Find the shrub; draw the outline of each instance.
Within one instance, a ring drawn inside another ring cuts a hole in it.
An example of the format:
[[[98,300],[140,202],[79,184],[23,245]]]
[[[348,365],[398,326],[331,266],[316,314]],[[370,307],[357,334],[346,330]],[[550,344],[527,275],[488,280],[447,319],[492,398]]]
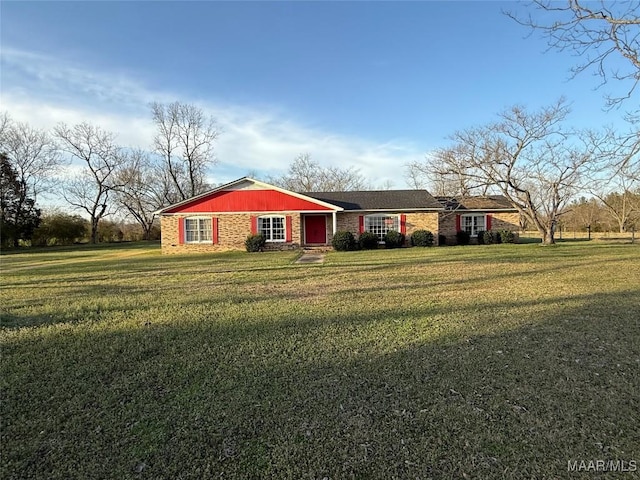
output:
[[[485,235],[486,231],[480,230],[478,230],[477,233],[477,244],[480,245],[485,244]]]
[[[445,235],[441,234],[439,234],[438,237],[438,245],[441,246],[446,246],[447,244],[447,238]]]
[[[432,246],[434,241],[434,236],[430,231],[426,230],[417,230],[412,233],[411,238],[411,243],[413,246],[428,247]]]
[[[87,232],[88,228],[88,222],[80,216],[55,211],[43,216],[42,221],[34,233],[33,244],[42,246],[51,245],[63,245],[72,244],[83,239]]]
[[[337,231],[334,235],[332,240],[332,244],[333,248],[337,251],[351,251],[356,249],[356,241],[352,233],[348,231]]]
[[[379,240],[378,236],[370,232],[364,232],[360,234],[358,241],[360,248],[364,250],[370,249],[374,249],[378,248],[378,244]]]
[[[515,235],[512,231],[508,230],[501,230],[498,232],[502,243],[515,243]]]
[[[463,230],[458,230],[456,233],[456,240],[458,245],[468,245],[470,241],[470,234],[467,232]]]
[[[384,237],[385,244],[385,248],[399,248],[403,246],[405,242],[405,235],[397,231],[393,230],[389,230]]]
[[[497,243],[496,240],[496,236],[495,232],[491,231],[487,231],[483,232],[483,240],[485,244],[490,244]]]
[[[266,237],[262,234],[253,234],[246,237],[245,245],[247,252],[258,252],[263,251],[266,241]]]

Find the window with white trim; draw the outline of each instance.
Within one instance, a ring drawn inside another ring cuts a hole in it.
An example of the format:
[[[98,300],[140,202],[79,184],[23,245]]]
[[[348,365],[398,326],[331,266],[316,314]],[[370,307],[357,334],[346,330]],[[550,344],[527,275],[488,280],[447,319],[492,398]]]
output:
[[[212,218],[185,218],[184,224],[185,238],[186,243],[212,243]]]
[[[479,231],[484,231],[486,223],[485,215],[461,215],[461,229],[467,232],[472,237],[476,237]]]
[[[371,232],[378,236],[380,242],[383,242],[387,232],[391,230],[400,231],[400,220],[399,215],[392,215],[376,214],[374,215],[368,215],[364,217],[364,225],[365,231]]]
[[[263,234],[267,242],[284,242],[286,238],[285,226],[286,224],[284,216],[263,216],[258,218],[258,233]]]

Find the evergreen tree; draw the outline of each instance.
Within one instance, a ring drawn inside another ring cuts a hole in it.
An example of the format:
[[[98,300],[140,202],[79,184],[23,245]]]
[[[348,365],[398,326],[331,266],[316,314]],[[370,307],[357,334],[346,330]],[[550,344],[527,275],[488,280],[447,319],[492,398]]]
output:
[[[18,176],[6,154],[0,152],[0,243],[4,246],[19,247],[19,240],[31,240],[34,231],[40,223],[40,210],[35,207],[35,201],[27,196],[27,187],[18,180]]]

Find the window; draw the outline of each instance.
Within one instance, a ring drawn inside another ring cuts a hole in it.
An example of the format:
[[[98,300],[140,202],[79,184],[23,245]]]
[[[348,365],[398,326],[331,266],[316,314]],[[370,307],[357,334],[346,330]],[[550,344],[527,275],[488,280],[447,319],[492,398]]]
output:
[[[477,236],[478,232],[485,230],[485,215],[462,215],[461,218],[461,229],[466,232],[473,237]]]
[[[185,218],[185,239],[186,243],[212,243],[212,218]]]
[[[285,216],[266,216],[258,218],[258,232],[263,234],[265,237],[267,242],[284,242],[286,238],[285,231]]]
[[[398,215],[365,215],[364,227],[366,231],[373,233],[378,236],[380,242],[383,242],[386,233],[391,230],[400,231],[400,223]]]

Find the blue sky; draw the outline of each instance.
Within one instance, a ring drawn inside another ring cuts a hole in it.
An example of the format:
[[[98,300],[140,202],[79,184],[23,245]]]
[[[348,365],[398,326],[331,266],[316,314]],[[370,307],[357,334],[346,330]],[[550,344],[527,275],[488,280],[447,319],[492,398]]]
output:
[[[85,120],[117,133],[120,144],[148,147],[153,135],[148,105],[150,101],[195,103],[218,119],[222,132],[217,145],[218,165],[211,170],[211,180],[221,184],[255,171],[259,176],[280,175],[298,153],[309,152],[319,164],[357,167],[375,186],[390,181],[396,189],[405,187],[406,164],[447,143],[447,136],[457,130],[489,122],[503,109],[517,103],[533,108],[552,103],[564,94],[572,104],[572,125],[595,128],[620,123],[623,111],[603,112],[603,95],[619,87],[611,83],[596,91],[599,81],[588,73],[569,81],[569,69],[577,60],[566,53],[547,52],[544,40],[507,18],[502,10],[526,11],[523,4],[512,2],[58,2],[1,1],[1,108],[14,118],[46,129],[61,121],[71,124]]]

